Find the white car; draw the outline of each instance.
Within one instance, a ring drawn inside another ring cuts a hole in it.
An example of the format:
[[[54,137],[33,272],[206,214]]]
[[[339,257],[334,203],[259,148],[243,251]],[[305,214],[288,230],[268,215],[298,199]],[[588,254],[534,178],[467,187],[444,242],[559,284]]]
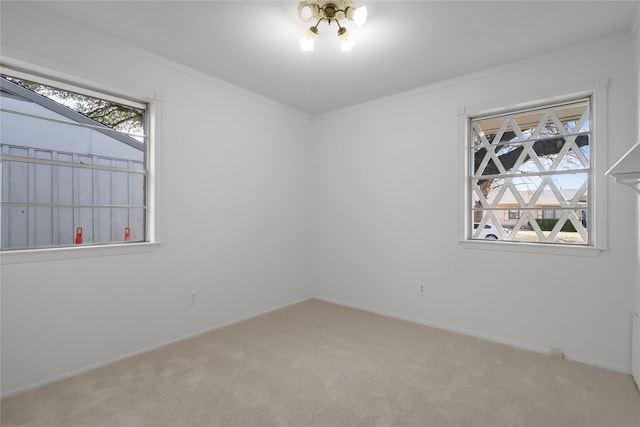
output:
[[[487,239],[496,240],[500,238],[500,235],[497,229],[494,225],[485,224],[484,228],[476,237],[476,231],[479,226],[479,223],[474,223],[473,238],[480,239]]]

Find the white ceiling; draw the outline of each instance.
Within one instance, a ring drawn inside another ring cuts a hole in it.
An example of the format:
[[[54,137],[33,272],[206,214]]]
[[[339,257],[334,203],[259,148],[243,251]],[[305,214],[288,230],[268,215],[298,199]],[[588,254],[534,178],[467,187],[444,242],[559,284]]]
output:
[[[330,111],[543,53],[563,48],[607,35],[630,30],[638,1],[386,1],[354,0],[354,5],[367,4],[369,19],[362,28],[351,30],[357,44],[351,52],[341,52],[335,32],[338,27],[319,24],[320,35],[313,52],[301,52],[298,41],[308,27],[297,19],[297,1],[52,1],[34,2],[28,6],[108,35],[313,115]]]

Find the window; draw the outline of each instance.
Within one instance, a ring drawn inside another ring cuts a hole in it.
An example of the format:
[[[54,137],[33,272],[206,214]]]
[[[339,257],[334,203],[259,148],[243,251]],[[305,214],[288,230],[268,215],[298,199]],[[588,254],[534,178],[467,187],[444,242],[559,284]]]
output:
[[[469,161],[467,181],[469,240],[483,239],[481,232],[485,225],[494,226],[502,241],[592,246],[593,242],[591,230],[592,212],[590,188],[592,165],[591,152],[593,140],[591,131],[592,97],[583,97],[572,101],[545,105],[536,108],[468,118],[468,139]]]
[[[147,199],[148,169],[147,105],[64,85],[56,86],[9,76],[1,75],[1,108],[0,156],[2,176],[1,199],[1,247],[3,251],[11,250],[111,244],[148,241]]]

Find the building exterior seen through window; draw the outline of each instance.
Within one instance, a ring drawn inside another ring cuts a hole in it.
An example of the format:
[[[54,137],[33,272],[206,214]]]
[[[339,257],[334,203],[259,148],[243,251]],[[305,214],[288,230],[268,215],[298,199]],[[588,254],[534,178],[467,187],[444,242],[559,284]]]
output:
[[[467,238],[472,240],[484,238],[482,231],[488,224],[498,232],[498,240],[520,242],[575,245],[592,245],[590,238],[590,227],[592,211],[590,203],[591,145],[591,98],[583,98],[571,102],[542,106],[538,108],[485,117],[475,117],[469,119],[469,167],[468,178],[469,234]]]
[[[1,199],[1,250],[12,250],[107,244],[145,241],[146,228],[146,110],[144,104],[117,100],[110,96],[102,98],[35,82],[3,75],[0,79],[1,87],[0,97],[1,106],[0,155],[2,176]]]

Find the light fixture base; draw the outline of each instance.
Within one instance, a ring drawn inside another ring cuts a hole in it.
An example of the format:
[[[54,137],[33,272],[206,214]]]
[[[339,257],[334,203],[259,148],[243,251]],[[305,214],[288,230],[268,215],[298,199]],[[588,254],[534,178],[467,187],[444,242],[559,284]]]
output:
[[[299,17],[302,22],[308,22],[313,19],[316,23],[300,41],[302,49],[306,51],[313,50],[313,40],[317,37],[318,33],[317,29],[320,22],[324,21],[329,25],[335,21],[338,27],[338,36],[341,41],[341,50],[346,51],[351,49],[355,43],[349,36],[347,29],[342,25],[344,21],[348,20],[354,22],[357,26],[361,26],[366,19],[367,11],[366,6],[352,7],[352,0],[303,0],[298,5],[298,13]]]

